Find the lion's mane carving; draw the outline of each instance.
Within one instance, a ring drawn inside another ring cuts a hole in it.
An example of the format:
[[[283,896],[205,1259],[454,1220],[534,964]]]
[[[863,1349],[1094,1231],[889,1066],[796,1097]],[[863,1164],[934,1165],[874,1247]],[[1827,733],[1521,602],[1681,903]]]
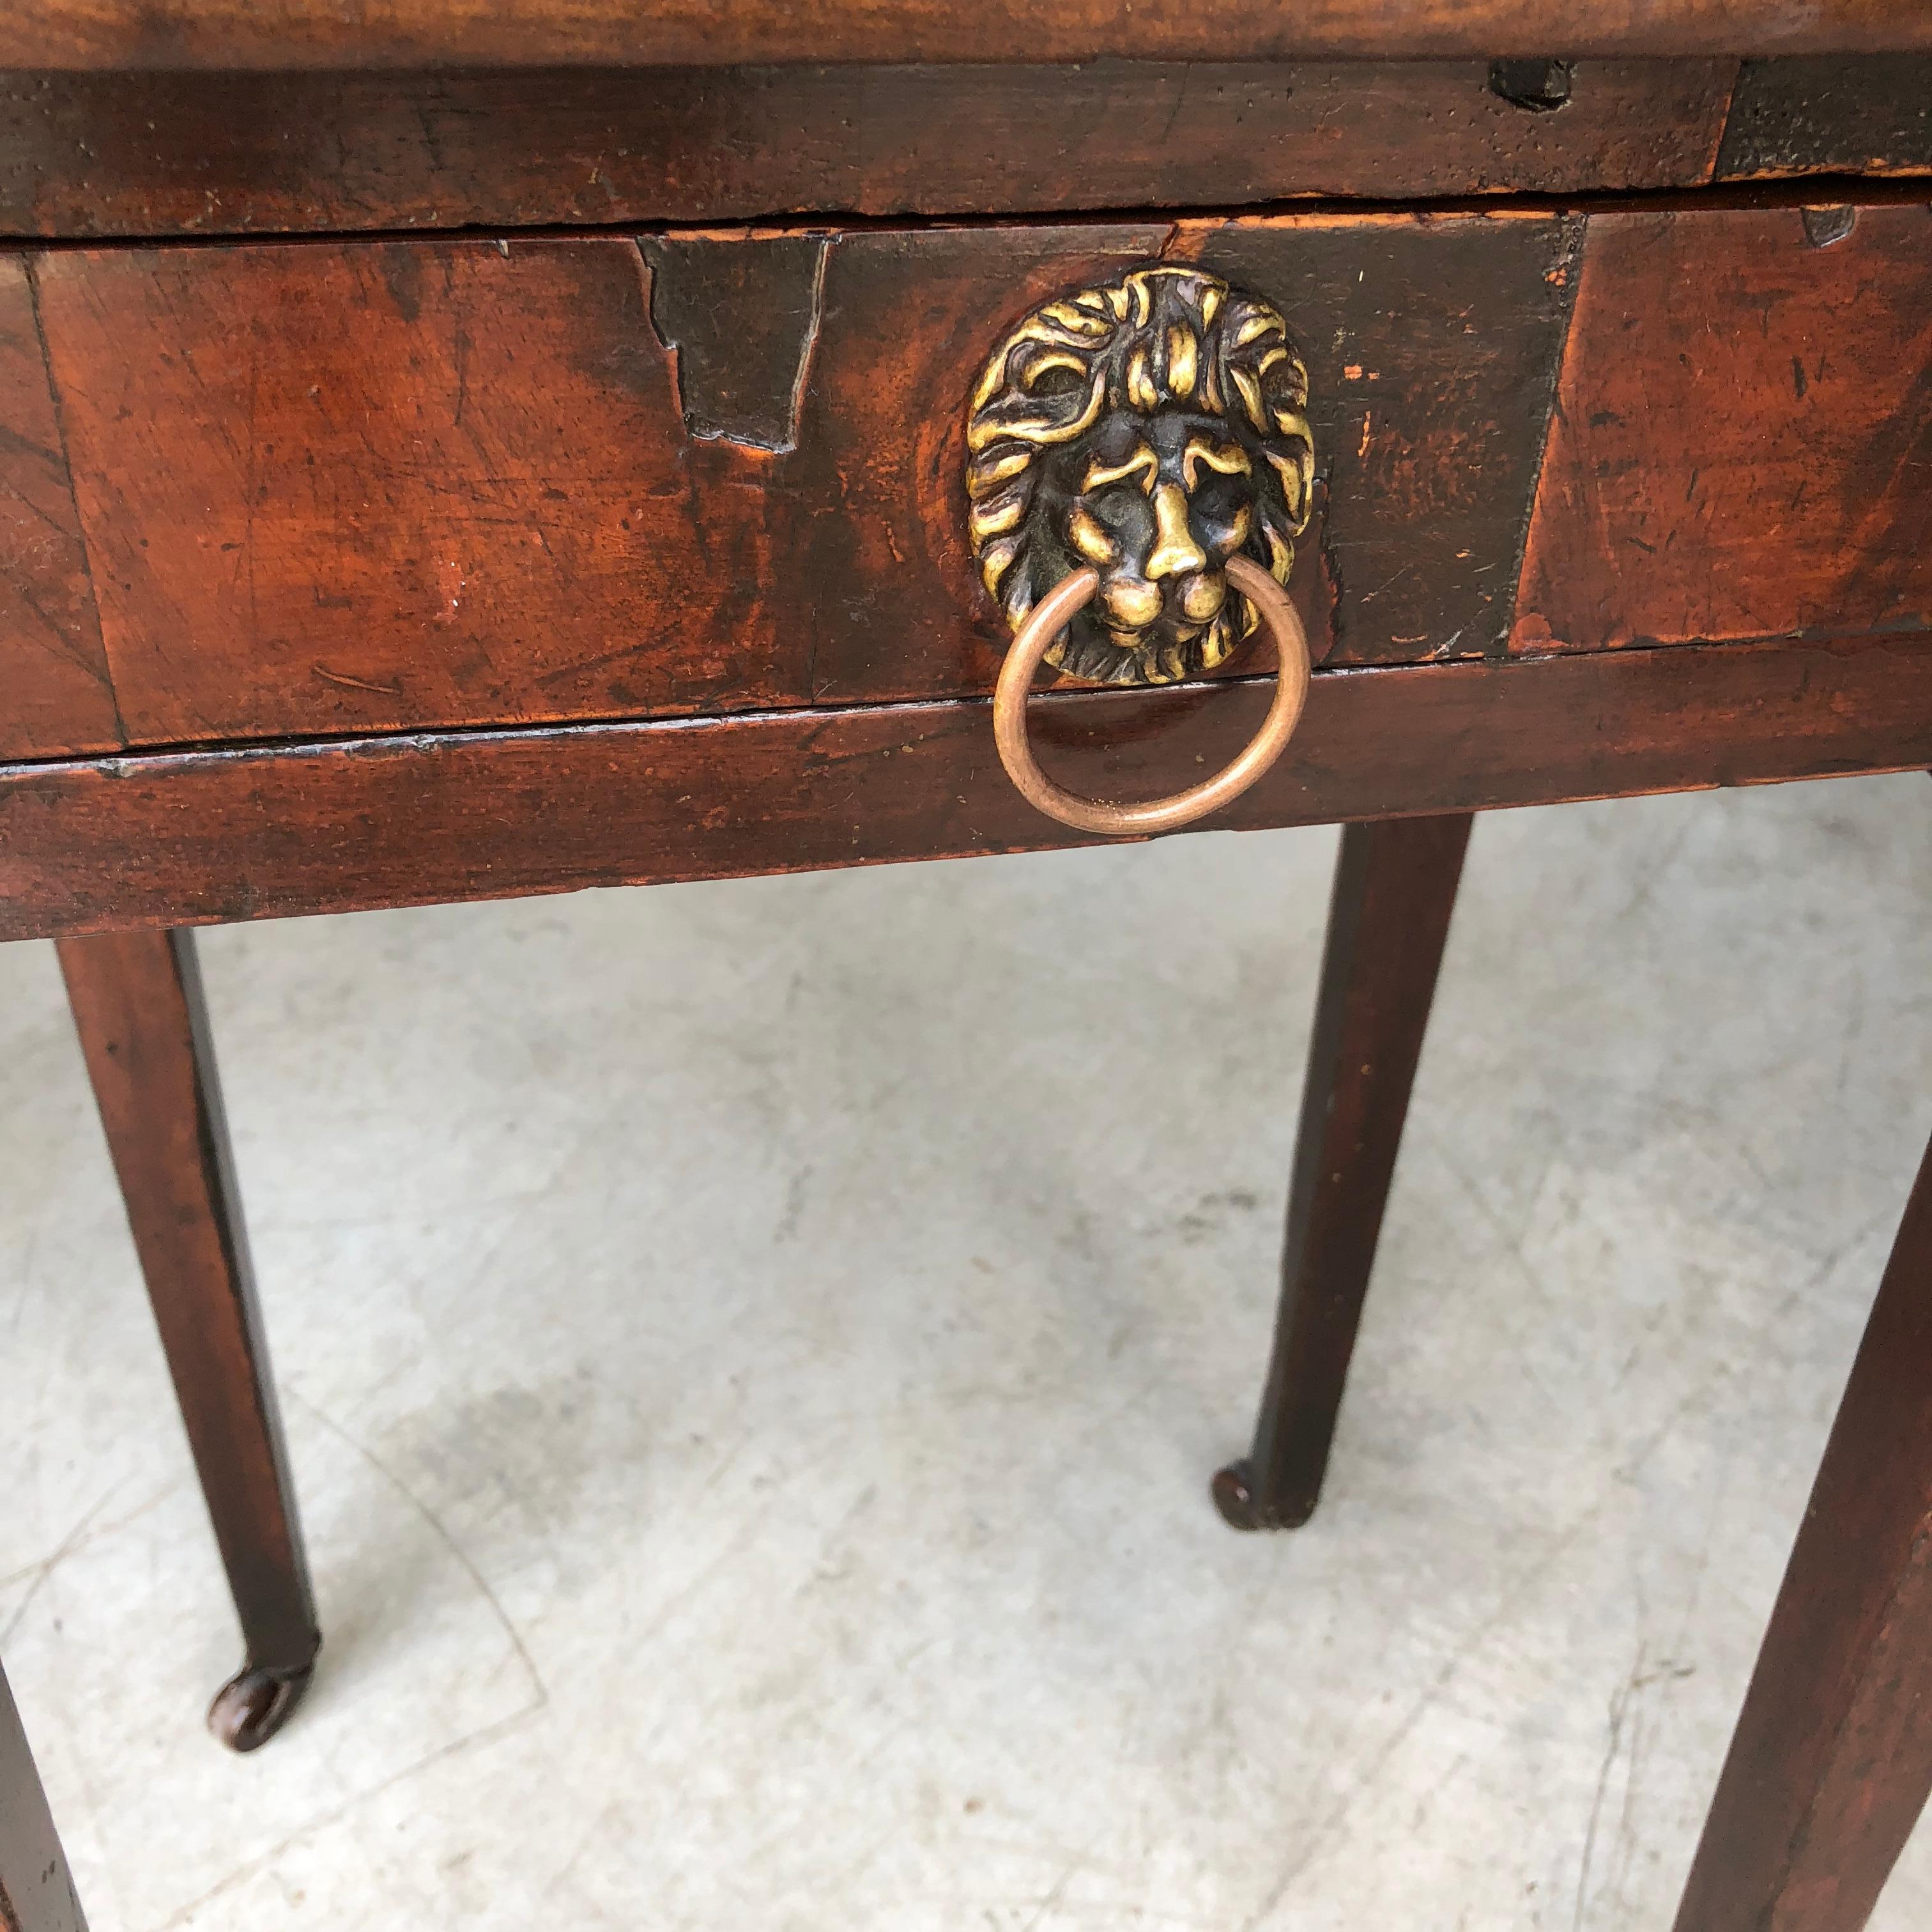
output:
[[[1196,268],[1162,266],[1139,269],[1037,308],[1002,343],[987,365],[972,400],[968,429],[970,532],[986,586],[1016,629],[1040,598],[1069,573],[1090,565],[1100,578],[1096,596],[1047,652],[1047,661],[1076,678],[1107,684],[1166,683],[1220,664],[1256,625],[1253,610],[1227,586],[1222,568],[1230,555],[1244,552],[1285,584],[1310,511],[1313,456],[1305,370],[1274,308]]]

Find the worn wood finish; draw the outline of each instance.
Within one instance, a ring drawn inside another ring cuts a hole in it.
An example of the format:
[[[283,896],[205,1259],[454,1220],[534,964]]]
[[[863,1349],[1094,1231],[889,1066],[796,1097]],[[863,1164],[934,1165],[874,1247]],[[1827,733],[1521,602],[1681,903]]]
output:
[[[117,693],[135,740],[206,740],[496,718],[506,722],[770,701],[796,688],[797,673],[776,668],[775,624],[738,586],[767,583],[761,454],[689,442],[679,412],[674,364],[652,331],[644,264],[630,241],[521,243],[507,256],[490,242],[116,252],[45,256],[36,268]]]
[[[31,284],[20,260],[0,256],[0,758],[111,749],[122,744],[56,404],[44,359]]]
[[[1081,842],[1024,804],[997,764],[986,704],[958,702],[511,734],[469,734],[0,768],[0,938],[230,920],[1044,848]],[[1932,765],[1932,654],[1924,639],[1878,638],[1838,644],[1721,646],[1316,674],[1292,752],[1214,824],[1235,828],[1426,814]],[[1268,679],[1124,693],[1047,694],[1030,706],[1030,734],[1048,775],[1087,796],[1149,798],[1226,762],[1258,728],[1274,691]]]
[[[1824,1454],[1676,1921],[1677,1932],[1856,1932],[1864,1924],[1932,1788],[1932,1149],[1928,1149]]]
[[[252,1749],[279,1729],[306,1686],[320,1640],[258,1306],[191,934],[175,930],[63,940],[59,952],[76,1023],[208,1505],[242,1626],[248,1663],[216,1698],[209,1720],[218,1736],[238,1750]]]
[[[35,538],[40,575],[0,634],[0,652],[67,668],[23,705],[10,750],[20,754],[973,695],[991,690],[1006,638],[970,558],[959,490],[967,390],[990,346],[1034,302],[1154,256],[1198,263],[1280,308],[1307,359],[1324,488],[1293,586],[1319,662],[1374,663],[1648,643],[1932,626],[1932,494],[1918,485],[1932,440],[1932,208],[1883,203],[1852,212],[1725,208],[1592,216],[1491,216],[1327,215],[1000,229],[59,251],[37,261],[40,315],[80,512],[111,692],[84,670],[93,613],[80,550]],[[46,648],[46,611],[65,612],[83,668]],[[28,474],[62,512],[52,448],[33,443]]]
[[[959,487],[967,394],[990,348],[1033,302],[1168,248],[1238,274],[1304,332],[1339,500],[1295,584],[1318,654],[1332,646],[1322,542],[1342,590],[1334,629],[1346,662],[1479,649],[1502,622],[1565,306],[1569,229],[1560,218],[1306,218],[1256,222],[718,238],[365,244],[53,253],[36,270],[121,718],[134,744],[164,744],[989,692],[1007,638],[970,557]]]
[[[1577,62],[1561,112],[1527,111],[1492,90],[1488,62],[1269,63],[1226,57],[1182,64],[1102,58],[1088,64],[820,65],[402,74],[263,74],[240,87],[226,74],[0,72],[0,232],[99,237],[560,224],[704,224],[812,214],[876,216],[1222,208],[1309,196],[1400,197],[1690,187],[1709,180],[1737,64],[1734,60]],[[1830,106],[1808,110],[1798,106],[1831,139]]]
[[[1917,0],[1606,0],[1582,8],[1550,0],[1306,0],[1289,9],[1268,0],[1226,0],[1217,8],[1120,6],[1115,0],[742,0],[724,10],[710,0],[378,0],[346,8],[337,0],[16,0],[10,55],[20,67],[220,68],[664,62],[700,64],[736,61],[1084,60],[1108,56],[1211,60],[1237,47],[1252,57],[1551,55],[1849,52],[1932,46],[1932,22]]]
[[[1932,626],[1932,206],[1893,203],[1856,209],[1606,213],[1590,221],[1554,420],[1524,563],[1512,643],[1517,650],[1593,650],[1632,644]]]
[[[1474,221],[1402,215],[1185,224],[1172,252],[1265,295],[1280,308],[1310,363],[1311,422],[1329,497],[1318,551],[1334,592],[1333,641],[1317,660],[1334,663],[1397,662],[1484,654],[1505,637],[1573,293],[1573,261],[1582,231],[1575,218],[1522,214]]]
[[[1832,56],[1747,62],[1740,72],[1720,152],[1717,172],[1725,179],[1760,179],[1813,174],[1900,175],[1932,172],[1932,56],[1907,55],[1875,59]]]
[[[1240,1529],[1297,1527],[1310,1519],[1319,1498],[1472,823],[1467,814],[1346,826],[1338,862],[1291,1186],[1278,1320],[1251,1453],[1215,1476],[1214,1496],[1226,1520]]]
[[[86,1932],[86,1921],[22,1725],[3,1670],[0,1670],[0,1924],[9,1932]]]
[[[1294,586],[1318,656],[1356,662],[1480,651],[1504,622],[1564,322],[1574,225],[1558,217],[1303,217],[1262,220],[728,237],[403,242],[56,252],[34,268],[120,712],[130,742],[152,745],[986,693],[1007,640],[969,553],[960,482],[968,393],[992,348],[1034,302],[1167,251],[1226,273],[1282,308],[1304,343],[1334,494]]]

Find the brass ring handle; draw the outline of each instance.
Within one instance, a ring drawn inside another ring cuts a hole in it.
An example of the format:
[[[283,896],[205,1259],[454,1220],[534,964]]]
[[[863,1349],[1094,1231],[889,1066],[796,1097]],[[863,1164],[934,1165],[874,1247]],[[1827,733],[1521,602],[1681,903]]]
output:
[[[1228,580],[1252,603],[1275,643],[1280,664],[1274,700],[1259,732],[1231,763],[1207,781],[1168,797],[1139,804],[1114,804],[1071,794],[1046,776],[1034,756],[1027,731],[1026,705],[1031,682],[1045,655],[1067,623],[1096,594],[1100,578],[1090,567],[1066,576],[1036,605],[1014,637],[997,681],[994,703],[994,737],[1005,770],[1020,793],[1042,813],[1082,830],[1115,836],[1148,834],[1178,829],[1229,802],[1254,784],[1279,758],[1300,718],[1310,680],[1310,655],[1305,628],[1285,591],[1266,571],[1243,556],[1230,556],[1224,567]]]

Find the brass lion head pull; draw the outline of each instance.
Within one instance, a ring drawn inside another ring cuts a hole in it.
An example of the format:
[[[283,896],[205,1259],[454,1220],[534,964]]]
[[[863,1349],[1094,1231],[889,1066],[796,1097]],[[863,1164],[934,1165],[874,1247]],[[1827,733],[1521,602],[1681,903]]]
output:
[[[1313,459],[1305,370],[1274,308],[1195,268],[1156,266],[1052,301],[1029,314],[992,354],[973,398],[967,436],[970,536],[986,584],[1016,631],[1062,580],[1090,568],[1098,586],[1045,652],[1045,660],[1072,678],[1110,685],[1166,684],[1220,665],[1258,624],[1253,602],[1230,594],[1226,565],[1244,555],[1285,585],[1310,512]]]

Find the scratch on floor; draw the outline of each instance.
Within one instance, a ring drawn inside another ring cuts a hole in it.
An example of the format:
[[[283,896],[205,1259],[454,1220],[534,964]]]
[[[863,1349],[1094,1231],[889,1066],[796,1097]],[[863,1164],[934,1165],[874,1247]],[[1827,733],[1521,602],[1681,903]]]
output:
[[[3,1627],[0,1627],[0,1653],[20,1625],[34,1600],[52,1574],[81,1544],[92,1525],[124,1483],[118,1482],[112,1485],[82,1515],[53,1552],[38,1564],[32,1567],[34,1578]],[[16,1572],[16,1577],[27,1572]]]
[[[1640,1636],[1631,1667],[1610,1701],[1605,1744],[1585,1836],[1572,1919],[1572,1932],[1582,1932],[1590,1910],[1589,1883],[1611,1781],[1620,1756],[1624,1762],[1623,1793],[1615,1838],[1618,1856],[1615,1869],[1604,1880],[1612,1922],[1620,1922],[1619,1910],[1628,1906],[1624,1888],[1639,1849],[1634,1812],[1643,1787],[1642,1771],[1651,1717],[1643,1694],[1656,1686],[1679,1682],[1695,1674],[1694,1666],[1680,1664],[1668,1658],[1652,1660],[1640,1592]]]
[[[474,1584],[495,1615],[535,1688],[538,1706],[548,1701],[548,1690],[518,1630],[480,1570],[435,1513],[372,1450],[295,1388],[284,1384],[284,1395],[374,1468],[421,1516]]]
[[[1431,1710],[1442,1700],[1462,1670],[1480,1646],[1515,1611],[1522,1597],[1568,1554],[1570,1549],[1592,1526],[1604,1504],[1601,1498],[1578,1517],[1542,1555],[1507,1580],[1498,1593],[1494,1606],[1458,1643],[1347,1790],[1339,1795],[1274,1880],[1256,1909],[1241,1921],[1238,1932],[1262,1932],[1262,1928],[1350,1812],[1359,1794],[1372,1787]]]
[[[191,1923],[196,1914],[213,1900],[258,1872],[272,1866],[303,1838],[344,1818],[352,1809],[423,1772],[473,1747],[492,1741],[524,1724],[543,1708],[544,1700],[538,1697],[517,1711],[440,1747],[345,1800],[342,1804],[315,1816],[262,1853],[234,1868],[218,1882],[179,1909],[155,1929],[155,1932],[176,1932]]]

